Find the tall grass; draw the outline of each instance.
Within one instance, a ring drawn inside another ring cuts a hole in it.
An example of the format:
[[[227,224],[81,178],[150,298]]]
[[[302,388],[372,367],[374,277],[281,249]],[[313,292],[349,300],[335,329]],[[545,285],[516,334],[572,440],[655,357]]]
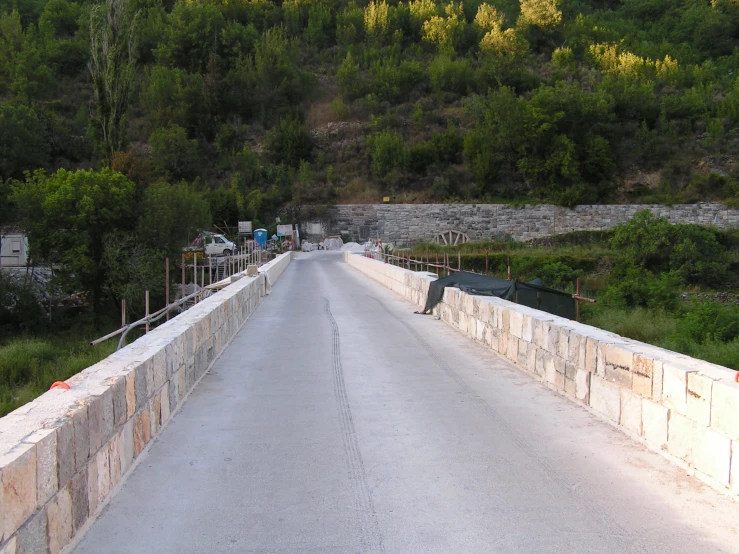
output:
[[[92,347],[84,340],[71,341],[57,338],[46,340],[30,338],[22,338],[11,341],[0,347],[0,417],[32,400],[47,390],[54,381],[65,380],[109,355],[115,350],[115,342],[111,341]]]

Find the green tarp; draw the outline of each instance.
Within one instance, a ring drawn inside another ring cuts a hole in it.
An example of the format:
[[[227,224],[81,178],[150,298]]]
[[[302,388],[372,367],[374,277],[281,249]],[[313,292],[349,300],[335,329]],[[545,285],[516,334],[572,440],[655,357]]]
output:
[[[429,291],[426,304],[422,313],[430,313],[433,308],[442,299],[444,289],[448,286],[455,287],[469,294],[487,296],[494,296],[556,315],[570,319],[575,319],[575,301],[570,294],[546,287],[539,278],[526,283],[501,279],[468,272],[460,271],[430,283]]]

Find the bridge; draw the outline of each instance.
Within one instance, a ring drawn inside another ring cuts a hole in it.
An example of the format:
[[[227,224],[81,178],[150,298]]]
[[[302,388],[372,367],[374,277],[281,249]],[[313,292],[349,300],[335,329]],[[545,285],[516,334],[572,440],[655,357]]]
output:
[[[288,253],[264,266],[256,277],[244,277],[69,381],[70,390],[55,389],[0,420],[0,554],[72,552],[76,554],[127,553],[686,553],[739,552],[739,389],[730,371],[498,299],[470,296],[449,288],[433,316],[416,315],[433,278],[350,253]]]

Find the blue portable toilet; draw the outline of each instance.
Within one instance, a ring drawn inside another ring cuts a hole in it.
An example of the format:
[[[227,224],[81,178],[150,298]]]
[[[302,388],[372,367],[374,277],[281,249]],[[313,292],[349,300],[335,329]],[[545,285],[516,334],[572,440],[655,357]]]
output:
[[[254,239],[255,241],[261,249],[266,249],[267,243],[267,230],[262,228],[254,230]]]

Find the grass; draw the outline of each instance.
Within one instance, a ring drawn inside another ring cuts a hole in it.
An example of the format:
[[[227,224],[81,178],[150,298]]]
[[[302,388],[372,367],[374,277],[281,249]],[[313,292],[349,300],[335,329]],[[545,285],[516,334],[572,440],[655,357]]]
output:
[[[115,341],[110,341],[91,348],[85,339],[70,343],[68,339],[64,340],[55,337],[47,340],[36,338],[22,338],[11,341],[0,347],[0,416],[3,416],[35,398],[47,390],[53,382],[65,380],[103,359],[115,350]]]

